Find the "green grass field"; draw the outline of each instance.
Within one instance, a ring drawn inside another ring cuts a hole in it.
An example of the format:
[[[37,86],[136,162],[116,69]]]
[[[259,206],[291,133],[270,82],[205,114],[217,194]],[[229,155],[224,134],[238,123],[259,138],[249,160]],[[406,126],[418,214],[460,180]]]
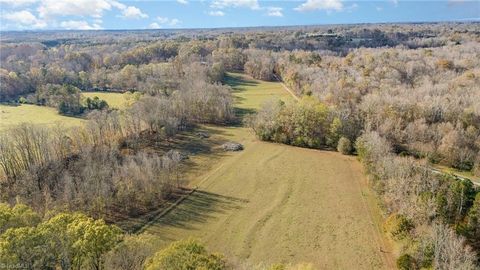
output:
[[[123,109],[128,106],[127,105],[127,101],[126,97],[124,93],[103,92],[82,92],[82,95],[86,98],[88,97],[93,98],[96,96],[101,99],[106,101],[109,104],[110,108]]]
[[[4,105],[0,104],[0,131],[21,123],[30,123],[50,126],[57,125],[55,126],[61,125],[59,126],[69,127],[81,125],[85,120],[79,118],[63,116],[59,114],[56,109],[50,107],[24,104],[18,106]]]
[[[183,177],[199,189],[166,215],[155,220],[144,232],[155,235],[163,247],[173,241],[190,237],[198,238],[206,244],[210,250],[225,253],[228,257],[251,263],[312,263],[319,269],[393,269],[389,245],[381,231],[381,215],[374,196],[369,189],[360,164],[355,158],[341,155],[335,152],[320,151],[258,141],[250,129],[243,127],[202,126],[213,135],[204,143],[211,146],[212,151],[205,151],[190,157],[188,170]],[[292,99],[279,83],[257,81],[238,74],[231,74],[228,82],[233,86],[239,112],[257,109],[267,98],[278,97],[287,100]],[[245,151],[234,153],[225,153],[218,147],[223,141],[238,141],[245,146]]]
[[[256,80],[250,78],[246,79],[245,75],[237,73],[229,73],[225,81],[232,87],[236,104],[236,108],[249,111],[258,109],[265,102],[270,99],[281,99],[284,101],[291,101],[292,99],[289,93],[282,89],[282,85],[277,82],[268,82]]]
[[[85,120],[81,118],[64,116],[60,115],[55,108],[26,104],[16,106],[10,105],[4,105],[0,104],[0,131],[15,125],[22,123],[30,123],[50,126],[57,125],[68,127],[78,126],[85,122]],[[107,102],[111,108],[123,109],[127,107],[128,102],[124,94],[120,93],[100,92],[85,92],[81,94],[85,97],[93,97],[97,96]]]

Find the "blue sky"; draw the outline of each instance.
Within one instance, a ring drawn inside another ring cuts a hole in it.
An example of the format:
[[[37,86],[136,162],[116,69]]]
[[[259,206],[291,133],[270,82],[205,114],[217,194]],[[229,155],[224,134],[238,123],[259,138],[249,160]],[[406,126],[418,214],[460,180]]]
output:
[[[253,26],[307,25],[318,24],[370,23],[381,22],[460,21],[471,20],[480,21],[480,0],[473,1],[463,0],[424,1],[400,0],[369,1],[321,0],[268,1],[252,0],[196,0],[144,1],[140,0],[132,1],[110,0],[0,0],[1,13],[0,18],[0,30],[9,30],[90,29],[143,29],[236,27]]]

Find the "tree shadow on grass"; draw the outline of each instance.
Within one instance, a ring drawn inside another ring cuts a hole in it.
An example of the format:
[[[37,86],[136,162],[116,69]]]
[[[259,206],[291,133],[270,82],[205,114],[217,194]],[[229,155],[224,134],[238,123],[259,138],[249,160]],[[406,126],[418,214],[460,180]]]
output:
[[[168,140],[156,140],[152,139],[146,142],[161,155],[172,149],[180,151],[188,155],[207,154],[212,154],[213,152],[212,148],[224,142],[223,141],[211,140],[207,138],[202,138],[197,135],[201,132],[211,135],[225,135],[225,132],[217,129],[205,127],[197,127],[190,130],[180,132],[173,137]]]
[[[208,191],[197,190],[190,195],[180,204],[167,214],[159,219],[155,224],[148,229],[149,232],[154,233],[157,229],[161,232],[162,228],[172,227],[190,230],[195,229],[196,225],[204,223],[216,215],[233,210],[237,210],[243,208],[244,204],[248,203],[248,200],[207,192]]]
[[[18,107],[22,105],[22,104],[14,102],[0,102],[0,105],[14,107]]]
[[[238,96],[233,96],[233,97],[235,104],[242,104],[246,99],[246,98]]]
[[[232,74],[231,73],[227,73],[225,77],[223,82],[228,85],[232,87],[234,92],[246,91],[245,87],[252,87],[258,85],[259,83],[253,80],[248,79],[240,75]]]
[[[247,115],[256,113],[256,110],[251,108],[243,108],[235,107],[234,110],[234,112],[237,118],[243,119]]]

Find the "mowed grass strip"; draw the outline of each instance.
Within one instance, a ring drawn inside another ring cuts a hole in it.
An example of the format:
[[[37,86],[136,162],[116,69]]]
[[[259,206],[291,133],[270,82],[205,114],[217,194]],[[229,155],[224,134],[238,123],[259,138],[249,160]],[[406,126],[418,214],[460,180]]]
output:
[[[235,107],[240,113],[247,112],[253,112],[261,107],[262,104],[269,100],[276,99],[280,99],[286,102],[291,101],[292,97],[288,92],[284,90],[279,82],[267,82],[254,79],[249,76],[239,73],[228,73],[224,81],[232,87],[235,101]]]
[[[313,263],[318,269],[387,269],[394,268],[380,229],[380,211],[375,204],[375,198],[370,192],[360,164],[355,158],[341,155],[335,152],[320,151],[258,141],[250,130],[244,127],[226,127],[204,126],[213,136],[208,139],[211,143],[233,140],[243,143],[246,150],[236,153],[226,153],[214,147],[211,151],[192,156],[189,162],[193,164],[184,176],[193,185],[200,188],[173,210],[146,228],[145,232],[156,236],[163,247],[173,241],[191,237],[200,238],[211,250],[224,253],[229,257],[252,263],[299,263],[304,262]],[[234,89],[238,109],[248,112],[253,111],[270,98],[281,98],[288,101],[292,99],[279,83],[258,81],[240,74],[229,74],[229,82]]]

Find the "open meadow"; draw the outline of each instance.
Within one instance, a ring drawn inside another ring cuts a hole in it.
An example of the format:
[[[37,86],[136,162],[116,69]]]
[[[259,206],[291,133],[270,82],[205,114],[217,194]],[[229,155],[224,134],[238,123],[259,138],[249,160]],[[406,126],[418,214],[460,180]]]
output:
[[[24,104],[16,106],[10,105],[4,105],[0,104],[0,132],[3,130],[21,123],[30,123],[49,126],[58,126],[71,127],[81,125],[84,121],[83,119],[75,117],[61,116],[56,109],[50,107],[33,105],[29,104]]]
[[[55,108],[44,106],[40,106],[29,104],[12,105],[0,104],[0,131],[12,126],[22,123],[30,123],[49,126],[56,126],[71,127],[83,124],[85,120],[79,117],[73,117],[61,115],[58,112]],[[86,99],[87,97],[94,98],[96,96],[105,101],[109,104],[110,108],[119,109],[123,109],[127,107],[128,102],[125,94],[121,93],[103,92],[83,92],[82,94]]]
[[[312,263],[320,269],[392,269],[389,252],[379,225],[381,218],[373,195],[369,190],[360,164],[355,158],[332,152],[307,149],[258,141],[250,130],[244,127],[229,127],[203,126],[203,130],[213,134],[207,139],[213,150],[190,157],[191,168],[184,175],[197,190],[172,211],[157,219],[142,231],[157,237],[162,246],[181,239],[192,237],[201,239],[210,250],[222,252],[227,255],[252,264],[281,262],[292,263]],[[276,97],[288,101],[291,97],[278,82],[263,82],[233,73],[227,81],[233,86],[239,112],[254,110],[269,98]],[[241,142],[246,150],[238,153],[225,153],[218,146],[226,140]]]
[[[91,98],[97,97],[102,100],[104,100],[108,103],[110,108],[119,109],[123,109],[127,107],[128,102],[126,98],[126,94],[122,93],[108,92],[82,92],[82,96],[86,98],[90,97]]]

